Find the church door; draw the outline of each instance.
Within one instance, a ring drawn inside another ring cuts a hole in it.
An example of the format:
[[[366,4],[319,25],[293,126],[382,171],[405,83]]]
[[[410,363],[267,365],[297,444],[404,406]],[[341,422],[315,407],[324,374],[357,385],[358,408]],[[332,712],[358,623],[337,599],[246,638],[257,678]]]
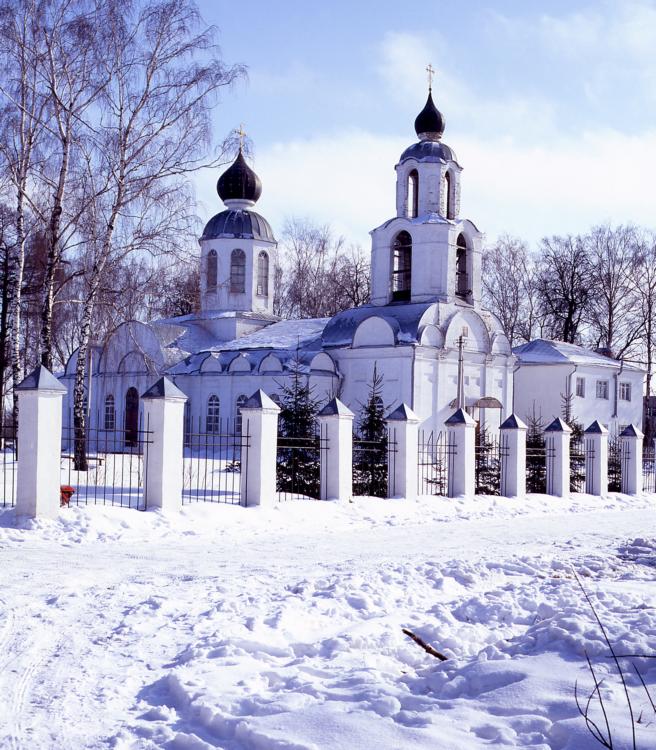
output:
[[[125,446],[135,447],[138,443],[139,413],[139,396],[136,388],[130,387],[126,393],[125,402]]]

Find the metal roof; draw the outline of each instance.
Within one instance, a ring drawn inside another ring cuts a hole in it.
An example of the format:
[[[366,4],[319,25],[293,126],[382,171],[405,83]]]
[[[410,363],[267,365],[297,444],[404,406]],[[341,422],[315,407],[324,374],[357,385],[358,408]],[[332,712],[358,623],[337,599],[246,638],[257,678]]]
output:
[[[241,209],[229,209],[221,212],[210,219],[204,228],[201,239],[205,240],[229,237],[251,239],[258,239],[275,242],[275,238],[270,225],[265,218],[253,211]]]

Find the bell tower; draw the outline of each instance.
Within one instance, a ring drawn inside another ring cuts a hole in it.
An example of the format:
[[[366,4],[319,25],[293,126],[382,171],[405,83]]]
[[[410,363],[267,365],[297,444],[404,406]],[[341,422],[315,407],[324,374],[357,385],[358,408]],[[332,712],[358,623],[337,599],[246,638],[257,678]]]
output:
[[[445,118],[435,105],[432,95],[432,67],[428,66],[429,88],[426,104],[413,123],[419,140],[403,152],[396,167],[396,216],[372,231],[372,303],[376,305],[413,302],[441,301],[480,306],[481,294],[481,245],[482,235],[471,221],[460,219],[461,167],[453,150],[442,141],[445,125]]]

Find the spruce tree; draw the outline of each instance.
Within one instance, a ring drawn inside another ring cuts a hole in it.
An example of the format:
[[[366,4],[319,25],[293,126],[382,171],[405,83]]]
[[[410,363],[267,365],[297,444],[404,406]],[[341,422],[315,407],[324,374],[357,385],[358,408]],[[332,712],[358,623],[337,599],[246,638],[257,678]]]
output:
[[[476,494],[491,495],[500,495],[500,462],[498,446],[490,437],[486,429],[482,429],[477,425],[475,461]]]
[[[573,393],[566,396],[561,394],[562,408],[562,415],[564,420],[572,430],[570,438],[570,491],[575,492],[583,491],[585,486],[585,458],[584,429],[582,424],[572,416],[572,409]]]
[[[526,490],[530,493],[546,493],[546,444],[544,436],[544,426],[541,415],[536,415],[535,410],[528,418],[528,426],[526,442]]]
[[[281,384],[278,448],[277,459],[277,487],[278,491],[318,498],[320,489],[319,438],[316,431],[316,418],[319,408],[319,401],[313,397],[307,376],[303,374],[301,364],[298,357],[291,364],[291,382]]]
[[[385,408],[382,397],[383,376],[378,373],[375,362],[366,402],[361,404],[362,408],[358,422],[354,446],[353,477],[353,491],[355,495],[387,497],[388,470],[387,461],[388,438],[385,420]]]

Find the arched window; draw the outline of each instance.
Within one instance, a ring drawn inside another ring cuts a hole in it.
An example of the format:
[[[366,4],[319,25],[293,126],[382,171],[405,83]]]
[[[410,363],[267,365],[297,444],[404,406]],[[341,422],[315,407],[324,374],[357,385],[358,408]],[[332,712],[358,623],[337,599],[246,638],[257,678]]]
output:
[[[246,257],[244,251],[240,249],[234,249],[231,254],[230,279],[230,291],[233,293],[241,293],[245,292],[245,277]]]
[[[411,292],[411,274],[412,240],[410,234],[405,231],[401,231],[397,236],[393,243],[392,274],[392,300],[401,301],[405,301],[410,300]]]
[[[464,235],[460,234],[457,239],[456,256],[456,287],[455,291],[457,296],[464,297],[468,296],[471,292],[467,267],[467,243]]]
[[[269,258],[267,252],[261,251],[258,256],[257,294],[260,296],[268,296],[269,280]]]
[[[207,257],[207,288],[210,289],[216,288],[217,284],[218,268],[218,262],[216,250],[210,250]]]
[[[104,430],[115,430],[115,401],[113,395],[110,394],[105,397],[104,412]]]
[[[235,430],[236,434],[241,434],[242,430],[242,415],[241,410],[247,400],[247,396],[243,394],[237,398],[236,403],[236,409]]]
[[[125,445],[133,447],[138,444],[139,416],[139,396],[136,387],[131,387],[126,391],[125,404],[125,415],[124,419],[125,441]]]
[[[419,183],[417,170],[412,170],[408,176],[408,189],[407,212],[408,218],[413,218],[418,216],[418,189]]]
[[[453,204],[452,191],[452,180],[450,172],[447,171],[445,175],[444,185],[445,193],[445,204],[446,218],[450,219],[454,218]]]
[[[211,394],[207,402],[206,425],[206,433],[218,433],[220,430],[220,400],[215,394]]]
[[[183,427],[184,445],[188,447],[191,445],[192,421],[191,406],[191,402],[188,398],[184,405],[184,416],[183,418],[184,422]]]

